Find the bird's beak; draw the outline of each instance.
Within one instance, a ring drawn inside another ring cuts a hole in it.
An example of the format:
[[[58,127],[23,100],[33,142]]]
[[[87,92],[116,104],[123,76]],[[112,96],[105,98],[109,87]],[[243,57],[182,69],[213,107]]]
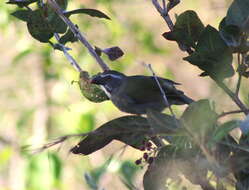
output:
[[[99,76],[94,76],[90,81],[90,83],[95,84],[102,84],[102,80],[100,79],[103,79]]]

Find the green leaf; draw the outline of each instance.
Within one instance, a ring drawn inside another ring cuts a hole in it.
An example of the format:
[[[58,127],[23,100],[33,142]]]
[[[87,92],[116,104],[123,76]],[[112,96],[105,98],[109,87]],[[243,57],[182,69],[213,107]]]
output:
[[[51,28],[49,24],[45,18],[44,17],[42,11],[38,10],[32,11],[31,16],[30,14],[30,19],[28,20],[27,25],[29,32],[32,36],[33,37],[41,42],[46,43],[48,42],[51,37],[53,37],[54,32]]]
[[[68,42],[73,42],[71,43],[78,41],[78,38],[76,37],[75,36],[73,33],[69,28],[66,33],[62,36],[60,37],[59,42],[59,43],[64,44],[66,44]]]
[[[163,35],[167,40],[171,40],[176,41],[189,47],[195,47],[197,41],[200,36],[201,32],[204,30],[204,26],[203,24],[196,13],[197,12],[191,11],[193,10],[188,10],[178,16],[175,24],[173,28],[173,31],[167,32],[166,31]]]
[[[248,24],[249,12],[249,1],[247,0],[234,0],[230,7],[229,8],[226,17],[226,24],[229,25],[233,25],[237,26],[241,29],[243,30],[247,30],[248,32],[249,22]]]
[[[65,33],[67,30],[67,26],[63,20],[55,13],[53,12],[54,13],[50,13],[50,16],[49,14],[47,21],[48,19],[48,23],[50,26],[50,30],[51,30],[55,33]]]
[[[28,10],[18,10],[10,14],[13,16],[23,21],[28,22],[30,17],[32,13],[32,11]]]
[[[97,17],[101,18],[110,19],[110,17],[109,17],[104,13],[100,11],[95,9],[91,9],[81,8],[82,9],[71,10],[73,11],[68,11],[63,14],[68,17],[69,17],[74,14],[86,14],[93,17]]]
[[[71,149],[71,152],[75,154],[80,154],[87,155],[98,150],[102,148],[108,144],[113,140],[118,140],[123,142],[126,144],[139,149],[143,146],[143,142],[148,139],[146,138],[152,133],[146,118],[139,116],[125,116],[110,121],[104,124],[91,133],[84,139],[78,143],[79,144]]]
[[[62,162],[58,156],[57,154],[53,153],[52,152],[49,156],[50,162],[51,160],[50,164],[53,174],[54,179],[55,179],[59,180],[61,176],[62,172]]]
[[[194,138],[199,140],[199,142],[205,142],[209,137],[212,133],[216,126],[217,119],[217,115],[212,109],[208,100],[207,99],[203,99],[196,102],[191,103],[187,108],[182,115],[180,120]]]
[[[27,5],[31,4],[35,2],[38,2],[38,0],[9,0],[9,1],[5,3],[10,4],[14,4],[20,7],[29,6]]]
[[[209,25],[208,25],[202,33],[199,39],[197,44],[196,51],[189,56],[184,58],[183,59],[191,63],[192,64],[197,66],[212,78],[222,80],[225,78],[233,76],[234,72],[234,70],[232,66],[232,59],[233,59],[231,50],[228,47],[220,36],[218,31],[214,28]]]
[[[33,49],[29,48],[30,49],[26,49],[22,51],[15,56],[12,61],[12,64],[15,65],[19,63],[26,57],[34,51]]]
[[[121,166],[120,171],[121,174],[124,178],[125,182],[128,183],[129,186],[133,186],[132,185],[135,180],[134,181],[136,173],[138,172],[139,168],[138,166],[133,163],[135,162],[128,161],[124,161]]]
[[[228,136],[231,131],[236,128],[239,127],[240,121],[236,120],[232,120],[232,121],[227,122],[218,127],[214,132],[214,135],[212,137],[212,142],[217,142],[215,143],[222,141],[220,140],[224,139],[224,137]]]
[[[104,101],[109,100],[109,99],[105,93],[98,85],[92,84],[91,85],[90,78],[88,72],[84,71],[82,71],[81,73],[80,71],[79,82],[79,86],[82,93],[84,97],[93,102],[99,103]]]

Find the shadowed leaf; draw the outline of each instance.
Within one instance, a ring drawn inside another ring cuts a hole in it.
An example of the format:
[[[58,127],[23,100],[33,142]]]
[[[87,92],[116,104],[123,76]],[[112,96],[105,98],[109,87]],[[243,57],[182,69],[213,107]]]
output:
[[[80,154],[87,155],[92,153],[102,148],[108,144],[113,140],[118,140],[124,142],[124,143],[133,147],[139,149],[143,146],[143,143],[147,138],[152,133],[146,118],[139,116],[125,116],[110,121],[104,124],[97,129],[92,133],[87,136],[86,138],[79,142],[76,146],[71,149],[71,152],[75,154]]]
[[[116,46],[114,47],[108,48],[101,50],[102,52],[106,54],[111,61],[115,61],[116,60],[124,55],[124,53],[121,48],[120,48]]]
[[[218,31],[214,28],[209,25],[208,25],[202,33],[198,41],[197,48],[196,46],[196,51],[189,56],[184,58],[183,59],[191,63],[192,64],[197,66],[212,78],[222,80],[226,78],[230,77],[234,75],[234,70],[232,66],[232,59],[233,59],[231,50],[228,47],[220,36]]]
[[[69,28],[66,33],[65,35],[64,33],[64,35],[60,37],[59,42],[59,43],[64,44],[66,44],[68,42],[73,42],[71,43],[78,41],[78,38],[76,37],[75,36],[71,30]]]
[[[104,13],[100,11],[95,9],[91,9],[81,8],[82,9],[71,10],[73,11],[68,11],[63,14],[68,17],[69,17],[74,14],[86,14],[90,16],[95,17],[109,19],[111,18],[109,17]]]
[[[32,11],[28,10],[18,10],[10,14],[13,16],[14,16],[19,19],[23,21],[28,22],[30,17],[32,13]]]
[[[165,32],[162,36],[168,40],[171,40],[176,41],[183,44],[187,46],[193,47],[197,46],[195,44],[197,41],[201,33],[204,29],[204,25],[203,24],[196,13],[197,12],[191,11],[193,10],[188,10],[178,16],[176,22],[174,26],[173,31],[167,32]]]
[[[16,5],[20,7],[29,6],[27,5],[31,4],[35,2],[38,2],[38,0],[9,0],[9,1],[5,3],[9,4],[13,4]]]
[[[247,0],[234,0],[230,7],[229,8],[226,17],[226,24],[229,25],[234,25],[239,27],[240,29],[249,31],[249,1]]]

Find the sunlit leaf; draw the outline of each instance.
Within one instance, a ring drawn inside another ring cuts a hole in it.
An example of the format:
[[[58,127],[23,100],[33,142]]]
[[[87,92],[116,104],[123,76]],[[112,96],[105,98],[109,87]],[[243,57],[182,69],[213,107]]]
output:
[[[240,121],[234,120],[227,122],[221,125],[215,130],[213,136],[212,134],[212,139],[214,142],[218,142],[224,138],[225,137],[229,135],[229,131],[230,132],[234,129],[238,127],[239,127]]]
[[[90,82],[90,78],[88,72],[84,71],[83,70],[80,74],[79,79],[79,85],[82,93],[84,97],[93,102],[97,102],[95,103],[106,101],[104,100],[109,100],[108,96],[105,93],[98,85],[93,84]]]
[[[208,100],[204,99],[205,100],[200,100],[196,102],[191,103],[186,109],[182,115],[181,120],[183,124],[187,129],[191,135],[192,136],[197,139],[201,142],[205,142],[213,131],[215,129],[217,120],[217,115],[212,109]]]

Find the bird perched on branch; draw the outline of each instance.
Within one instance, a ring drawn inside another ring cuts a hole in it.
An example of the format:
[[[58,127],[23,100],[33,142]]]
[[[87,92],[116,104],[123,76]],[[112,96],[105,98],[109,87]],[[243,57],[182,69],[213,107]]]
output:
[[[120,110],[124,112],[135,114],[145,114],[149,108],[160,112],[164,109],[170,105],[178,105],[189,104],[194,101],[185,95],[182,91],[176,89],[175,86],[180,84],[175,82],[174,81],[158,77],[157,78],[160,85],[166,96],[167,101],[166,101],[160,88],[154,76],[142,76],[144,75],[127,76],[122,73],[112,70],[108,70],[95,76],[91,79],[91,83],[96,84],[101,86],[107,95],[116,107]],[[169,105],[165,104],[168,102]]]

